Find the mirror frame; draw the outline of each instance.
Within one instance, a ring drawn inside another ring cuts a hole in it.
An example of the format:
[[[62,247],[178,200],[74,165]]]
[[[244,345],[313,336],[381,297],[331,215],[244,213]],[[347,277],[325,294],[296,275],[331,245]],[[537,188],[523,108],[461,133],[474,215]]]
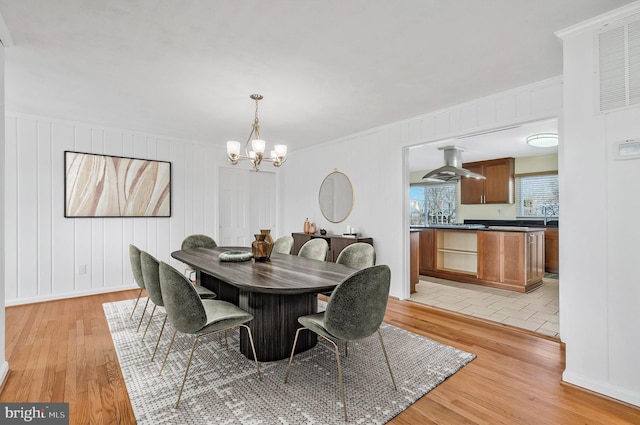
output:
[[[354,202],[354,192],[352,183],[348,176],[344,173],[335,169],[325,177],[320,187],[318,195],[318,203],[322,214],[325,219],[332,223],[339,223],[345,221],[350,214],[353,208]],[[332,219],[328,217],[328,213],[322,204],[322,196],[323,188],[330,177],[337,174],[341,174],[344,178],[350,190],[350,195],[351,201],[348,210],[343,217],[339,217]]]

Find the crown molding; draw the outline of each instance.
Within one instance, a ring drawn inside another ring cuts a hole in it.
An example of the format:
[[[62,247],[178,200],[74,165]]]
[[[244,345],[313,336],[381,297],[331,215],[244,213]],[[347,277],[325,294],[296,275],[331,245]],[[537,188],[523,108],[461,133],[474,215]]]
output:
[[[605,13],[558,31],[554,33],[558,38],[563,39],[570,36],[584,32],[589,31],[597,30],[608,24],[617,20],[625,18],[636,13],[640,13],[640,1],[637,1]]]

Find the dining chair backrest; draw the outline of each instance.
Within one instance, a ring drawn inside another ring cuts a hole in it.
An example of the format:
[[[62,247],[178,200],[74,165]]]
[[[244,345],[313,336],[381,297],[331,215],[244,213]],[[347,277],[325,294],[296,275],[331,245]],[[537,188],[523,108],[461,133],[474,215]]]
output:
[[[141,288],[145,288],[144,280],[143,278],[141,266],[140,257],[141,250],[131,243],[129,246],[129,254],[132,272],[135,281],[137,285]]]
[[[327,256],[328,248],[328,244],[326,240],[322,238],[313,238],[308,241],[301,247],[299,251],[298,256],[316,260],[325,261]]]
[[[287,254],[291,254],[292,248],[293,250],[294,240],[291,235],[285,235],[280,237],[274,241],[273,251],[272,252],[276,253]]]
[[[189,236],[184,239],[181,245],[181,250],[184,250],[196,248],[216,248],[217,244],[214,239],[206,235],[199,234],[195,234]]]
[[[192,334],[203,328],[207,321],[206,313],[201,300],[196,290],[190,281],[181,273],[170,265],[160,261],[159,273],[161,290],[166,313],[170,322],[174,328],[181,332]]]
[[[336,260],[336,263],[342,264],[355,269],[361,269],[375,265],[376,256],[374,247],[370,244],[361,242],[356,242],[345,247],[339,254]]]
[[[359,270],[347,277],[335,288],[327,305],[324,317],[324,326],[335,337],[349,341],[365,338],[376,332],[383,320],[386,309],[390,286],[390,268],[386,265],[378,265]]]
[[[156,258],[144,251],[140,251],[140,259],[143,278],[148,295],[152,302],[157,306],[164,306],[159,277],[159,262]]]

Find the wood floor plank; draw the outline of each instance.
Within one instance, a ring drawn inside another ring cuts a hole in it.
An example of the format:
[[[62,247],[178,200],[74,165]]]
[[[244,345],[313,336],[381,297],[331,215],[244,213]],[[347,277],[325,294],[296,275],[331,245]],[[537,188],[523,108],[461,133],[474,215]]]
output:
[[[563,343],[511,328],[406,301],[390,299],[385,322],[475,354],[477,358],[389,422],[396,425],[433,424],[489,424],[493,425],[530,424],[640,424],[640,409],[561,383],[565,352]],[[10,371],[0,398],[1,402],[34,402],[63,401],[69,403],[71,424],[97,423],[130,425],[136,422],[102,307],[102,303],[137,298],[138,289],[6,308],[6,350]],[[143,309],[139,306],[132,320],[138,321]]]

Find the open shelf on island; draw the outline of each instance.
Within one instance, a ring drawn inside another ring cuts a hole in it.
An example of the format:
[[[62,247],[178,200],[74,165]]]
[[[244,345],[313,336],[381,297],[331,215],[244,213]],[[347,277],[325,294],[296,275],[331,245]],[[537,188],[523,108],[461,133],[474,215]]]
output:
[[[477,236],[476,232],[462,232],[453,230],[438,229],[436,235],[437,266],[437,270],[476,275],[477,273]]]

